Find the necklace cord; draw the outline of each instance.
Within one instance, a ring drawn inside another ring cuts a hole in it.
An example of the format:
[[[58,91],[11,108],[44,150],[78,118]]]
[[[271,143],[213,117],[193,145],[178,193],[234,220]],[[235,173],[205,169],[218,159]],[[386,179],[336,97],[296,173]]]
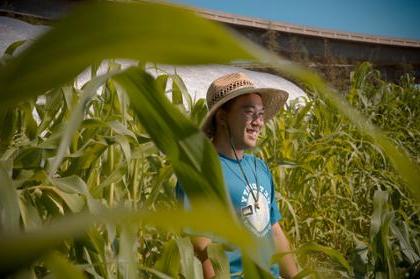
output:
[[[254,201],[255,205],[256,208],[259,209],[258,200],[259,202],[259,191],[258,186],[259,188],[256,172],[256,159],[254,156],[254,169],[255,167],[254,175],[256,183],[257,191],[257,196],[255,196],[255,195],[247,177],[243,169],[240,161],[237,155],[237,153],[233,143],[233,138],[231,135],[230,129],[229,125],[227,126],[229,137],[229,142],[234,154],[236,160],[240,168],[242,175],[243,175],[247,186],[250,191]]]

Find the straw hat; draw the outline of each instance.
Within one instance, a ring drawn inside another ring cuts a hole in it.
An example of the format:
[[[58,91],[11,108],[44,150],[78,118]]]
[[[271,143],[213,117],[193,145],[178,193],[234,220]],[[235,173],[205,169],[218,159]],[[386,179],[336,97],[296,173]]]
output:
[[[271,88],[256,88],[253,82],[243,73],[231,73],[223,76],[213,81],[208,89],[206,97],[207,102],[208,112],[203,122],[202,129],[210,138],[214,135],[215,130],[213,118],[217,110],[225,103],[232,99],[245,94],[258,93],[261,97],[264,107],[264,120],[267,121],[271,119],[284,105],[288,97],[288,93],[282,90]]]

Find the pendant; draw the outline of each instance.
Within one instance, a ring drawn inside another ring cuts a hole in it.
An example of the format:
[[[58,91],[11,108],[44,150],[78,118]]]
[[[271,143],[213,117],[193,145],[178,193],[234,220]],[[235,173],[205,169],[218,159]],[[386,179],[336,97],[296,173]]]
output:
[[[254,206],[256,210],[259,209],[260,209],[259,204],[260,203],[256,202],[255,201]]]

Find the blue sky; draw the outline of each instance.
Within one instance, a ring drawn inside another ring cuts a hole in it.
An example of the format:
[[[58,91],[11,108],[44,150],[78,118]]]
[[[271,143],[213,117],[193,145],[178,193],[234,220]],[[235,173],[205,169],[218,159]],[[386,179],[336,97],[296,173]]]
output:
[[[346,31],[391,37],[396,37],[420,40],[420,0],[308,0],[203,0],[168,0],[172,2],[208,9],[222,11],[230,13],[301,25],[317,27],[342,31]]]

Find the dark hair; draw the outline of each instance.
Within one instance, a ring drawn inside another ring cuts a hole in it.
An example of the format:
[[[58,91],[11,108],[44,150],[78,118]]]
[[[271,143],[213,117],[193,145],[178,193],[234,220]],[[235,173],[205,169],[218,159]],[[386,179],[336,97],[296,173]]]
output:
[[[231,108],[236,98],[232,98],[234,99],[229,100],[220,107],[213,116],[211,120],[210,129],[207,134],[208,134],[208,137],[212,138],[216,132],[217,127],[216,116],[218,110],[222,110],[226,112],[228,112]]]
[[[233,104],[236,99],[237,98],[232,98],[234,99],[229,100],[220,107],[220,109],[221,109],[227,112],[230,110]]]

